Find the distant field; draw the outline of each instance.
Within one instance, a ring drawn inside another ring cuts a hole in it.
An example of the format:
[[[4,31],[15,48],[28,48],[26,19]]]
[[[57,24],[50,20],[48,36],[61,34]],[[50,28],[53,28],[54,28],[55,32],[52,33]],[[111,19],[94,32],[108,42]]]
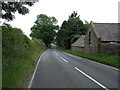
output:
[[[120,61],[120,56],[114,55],[109,55],[95,54],[97,55],[93,54],[89,54],[77,52],[69,50],[63,50],[64,52],[72,54],[78,56],[92,60],[105,64],[115,67],[120,68],[120,62],[119,59]]]

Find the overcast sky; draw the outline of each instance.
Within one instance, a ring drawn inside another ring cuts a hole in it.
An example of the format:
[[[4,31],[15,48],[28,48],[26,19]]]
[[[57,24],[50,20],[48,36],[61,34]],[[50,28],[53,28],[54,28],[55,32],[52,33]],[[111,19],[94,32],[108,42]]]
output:
[[[11,22],[8,22],[14,27],[21,28],[24,33],[29,37],[30,31],[31,33],[30,29],[34,24],[35,19],[36,21],[36,16],[40,14],[46,14],[48,16],[54,16],[58,21],[58,25],[60,26],[64,20],[67,20],[69,15],[74,11],[77,11],[80,16],[80,18],[83,22],[85,20],[89,22],[91,21],[95,22],[108,23],[117,23],[118,21],[118,3],[120,0],[38,0],[40,1],[33,6],[29,8],[30,12],[30,13],[24,16],[16,13],[15,17],[17,18]]]

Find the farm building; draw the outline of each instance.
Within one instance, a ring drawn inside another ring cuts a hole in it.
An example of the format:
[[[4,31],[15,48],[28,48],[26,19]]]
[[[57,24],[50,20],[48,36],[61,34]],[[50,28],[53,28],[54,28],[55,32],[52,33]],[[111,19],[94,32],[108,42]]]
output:
[[[81,37],[74,42],[71,46],[71,50],[80,52],[84,52],[84,43],[85,35],[82,35]]]
[[[118,48],[120,48],[120,41],[119,36],[120,38],[120,33],[118,31],[118,27],[120,24],[116,23],[95,23],[91,22],[91,24],[89,28],[88,29],[87,33],[85,37],[84,45],[85,47],[84,46],[84,51],[85,53],[98,54],[98,53],[103,54],[114,54],[118,53]]]
[[[81,51],[84,51],[85,53],[98,54],[118,54],[118,48],[120,48],[120,32],[118,28],[119,26],[120,28],[120,23],[95,23],[91,22],[87,32],[85,36],[84,41],[80,41],[83,42],[84,42],[84,50]]]

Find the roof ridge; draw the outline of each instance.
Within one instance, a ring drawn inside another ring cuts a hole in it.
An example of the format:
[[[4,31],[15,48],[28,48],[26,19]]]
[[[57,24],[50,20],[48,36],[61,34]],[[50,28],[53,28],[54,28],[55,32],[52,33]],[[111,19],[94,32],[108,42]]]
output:
[[[120,24],[120,23],[98,23],[100,22],[96,23],[98,22],[93,22],[93,24]]]
[[[94,23],[92,22],[91,21],[91,25],[97,37],[100,38],[100,37],[96,30],[95,29]]]

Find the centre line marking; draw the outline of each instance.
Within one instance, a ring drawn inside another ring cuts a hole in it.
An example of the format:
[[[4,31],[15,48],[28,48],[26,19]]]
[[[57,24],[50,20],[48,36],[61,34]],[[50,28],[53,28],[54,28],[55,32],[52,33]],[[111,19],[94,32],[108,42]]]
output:
[[[56,53],[55,49],[54,52],[55,52],[57,56],[60,56]]]
[[[63,58],[63,57],[59,57],[62,59],[66,62],[69,62]]]
[[[94,79],[79,69],[80,68],[75,67],[75,69],[87,77],[100,86],[106,90],[110,90],[109,89]]]
[[[55,54],[58,56],[59,56],[57,53]]]

